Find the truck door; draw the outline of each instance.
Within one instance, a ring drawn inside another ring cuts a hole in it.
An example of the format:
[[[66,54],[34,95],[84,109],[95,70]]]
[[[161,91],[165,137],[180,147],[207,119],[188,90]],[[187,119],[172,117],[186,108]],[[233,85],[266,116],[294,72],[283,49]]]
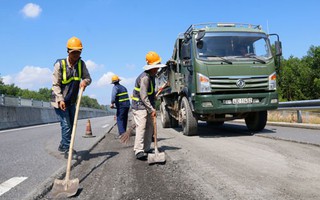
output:
[[[190,96],[193,89],[193,84],[194,86],[193,80],[193,76],[194,70],[192,65],[191,50],[191,40],[187,40],[189,41],[184,41],[181,45],[180,58],[181,70],[181,74],[185,75],[184,76],[185,87],[184,89],[187,95]]]

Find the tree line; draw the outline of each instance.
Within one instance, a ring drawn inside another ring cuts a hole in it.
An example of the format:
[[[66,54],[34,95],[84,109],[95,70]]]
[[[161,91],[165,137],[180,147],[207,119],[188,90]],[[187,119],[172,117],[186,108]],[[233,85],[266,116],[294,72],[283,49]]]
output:
[[[277,68],[277,73],[278,75],[277,80],[279,96],[280,101],[308,100],[316,99],[320,99],[320,46],[314,46],[312,45],[307,52],[307,55],[300,58],[295,57],[291,56],[287,59],[281,58],[280,67]],[[21,89],[13,84],[8,85],[4,84],[3,80],[0,76],[0,94],[24,98],[46,101],[50,101],[51,97],[51,89],[45,88],[41,88],[37,91],[31,91],[27,89]],[[97,100],[88,96],[83,96],[81,102],[81,106],[86,107],[100,109],[106,109],[106,106],[99,104]]]
[[[278,85],[278,89],[280,101],[308,100],[316,99],[320,99],[320,46],[311,46],[307,52],[307,55],[300,59],[291,55],[287,60],[282,58],[280,66],[277,70],[278,78],[277,76]]]
[[[3,80],[0,76],[0,94],[2,94],[10,96],[19,97],[28,99],[32,99],[41,101],[45,101],[50,102],[51,100],[51,94],[52,90],[47,88],[41,88],[37,91],[33,91],[26,89],[22,89],[18,87],[13,84],[4,84]],[[100,105],[96,99],[90,97],[86,95],[82,97],[80,106],[85,107],[105,110],[107,106],[101,105]]]

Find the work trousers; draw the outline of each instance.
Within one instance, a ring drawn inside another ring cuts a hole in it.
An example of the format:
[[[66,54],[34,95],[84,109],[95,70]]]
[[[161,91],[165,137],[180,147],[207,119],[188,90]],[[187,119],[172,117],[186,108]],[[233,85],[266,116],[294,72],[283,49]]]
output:
[[[59,119],[61,128],[61,141],[60,143],[63,147],[68,149],[70,145],[71,136],[72,132],[76,108],[75,107],[75,103],[74,105],[68,106],[65,111],[62,110],[58,108],[55,108],[55,111]]]
[[[135,110],[133,109],[132,111],[134,119],[136,126],[136,137],[135,135],[134,151],[136,156],[139,152],[146,152],[150,150],[151,142],[152,144],[153,131],[154,131],[153,127],[153,123],[151,115],[151,113],[148,113],[147,110]]]
[[[117,123],[119,135],[122,135],[125,131],[126,133],[127,123],[128,117],[129,107],[120,107],[118,108],[117,109],[117,114],[116,112],[117,119]]]

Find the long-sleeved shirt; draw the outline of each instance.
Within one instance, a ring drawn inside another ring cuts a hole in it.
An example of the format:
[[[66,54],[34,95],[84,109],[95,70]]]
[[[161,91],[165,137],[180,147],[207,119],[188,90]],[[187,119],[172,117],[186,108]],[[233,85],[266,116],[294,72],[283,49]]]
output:
[[[78,94],[79,84],[81,80],[76,85],[75,82],[77,81],[73,80],[67,84],[62,84],[63,76],[62,69],[61,60],[57,60],[55,64],[54,65],[54,69],[52,79],[53,86],[52,87],[52,98],[51,103],[53,107],[58,108],[58,103],[61,101],[70,101],[70,103],[75,103]],[[81,60],[81,57],[72,67],[69,61],[68,57],[64,60],[66,60],[67,76],[66,78],[68,79],[75,76],[78,76],[78,62],[81,62],[81,79],[85,81],[86,81],[87,85],[89,85],[90,84],[92,80],[89,73],[84,61]]]
[[[150,113],[155,110],[155,95],[154,86],[155,84],[154,77],[152,77],[146,72],[144,72],[139,75],[137,79],[136,78],[135,88],[133,92],[132,105],[132,109],[141,110],[145,109]]]
[[[112,105],[114,103],[118,109],[118,107],[130,107],[130,101],[128,93],[126,88],[122,85],[117,82],[116,82],[112,90],[111,101]]]

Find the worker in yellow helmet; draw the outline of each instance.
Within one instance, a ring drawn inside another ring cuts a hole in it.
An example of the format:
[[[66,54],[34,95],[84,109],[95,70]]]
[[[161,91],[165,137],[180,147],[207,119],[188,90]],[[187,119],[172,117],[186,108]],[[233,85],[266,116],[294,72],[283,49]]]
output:
[[[147,153],[150,152],[150,147],[152,142],[153,130],[153,117],[156,117],[155,100],[155,76],[157,73],[159,68],[165,67],[167,65],[161,64],[161,58],[155,51],[151,51],[146,54],[146,59],[147,65],[143,66],[144,71],[138,76],[135,83],[135,87],[133,91],[132,104],[132,111],[135,123],[136,123],[136,134],[134,146],[134,152],[137,159],[141,160],[145,160],[147,157]]]
[[[129,96],[127,90],[124,86],[119,83],[120,79],[117,75],[113,75],[111,79],[111,83],[114,84],[111,97],[111,103],[110,108],[116,108],[117,110],[116,115],[118,130],[119,134],[119,138],[121,138],[126,131],[127,127],[128,113],[129,113],[130,105],[130,101]]]
[[[54,108],[57,115],[60,121],[61,131],[61,139],[58,151],[65,153],[65,158],[67,158],[68,153],[69,149],[71,136],[74,120],[76,106],[75,106],[79,90],[80,87],[85,88],[91,83],[91,78],[85,63],[80,57],[83,48],[82,43],[77,37],[71,37],[67,43],[67,49],[68,57],[63,59],[59,59],[55,62],[52,80],[53,80],[52,93],[52,101],[51,103]],[[77,153],[73,150],[73,159],[77,158]]]

